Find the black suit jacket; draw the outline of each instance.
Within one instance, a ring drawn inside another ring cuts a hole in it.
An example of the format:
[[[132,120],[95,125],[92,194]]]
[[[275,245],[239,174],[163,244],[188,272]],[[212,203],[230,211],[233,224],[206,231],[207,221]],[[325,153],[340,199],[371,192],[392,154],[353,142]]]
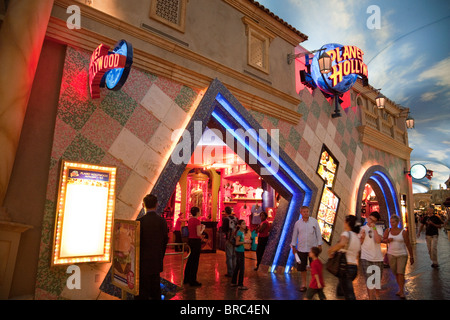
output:
[[[163,271],[163,261],[168,241],[168,232],[166,220],[158,215],[154,211],[150,211],[140,218],[136,219],[140,222],[140,271],[141,275],[150,274],[158,274]]]

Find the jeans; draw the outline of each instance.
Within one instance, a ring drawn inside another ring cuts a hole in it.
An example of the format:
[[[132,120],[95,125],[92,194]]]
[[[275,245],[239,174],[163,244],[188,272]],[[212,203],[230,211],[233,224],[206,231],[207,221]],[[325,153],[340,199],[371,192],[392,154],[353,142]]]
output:
[[[235,246],[232,244],[227,240],[225,243],[226,262],[227,268],[227,274],[230,276],[232,276],[236,265],[236,259],[235,250]]]
[[[356,300],[356,299],[352,282],[356,278],[358,270],[356,265],[347,264],[346,270],[345,274],[339,277],[339,281],[337,289],[337,295],[344,295],[346,301],[347,300]]]
[[[236,252],[236,266],[234,270],[232,279],[231,283],[235,285],[237,280],[238,282],[238,286],[243,286],[243,282],[245,269],[245,253],[243,252]],[[239,280],[238,277],[238,273],[239,275]]]
[[[438,235],[428,236],[427,234],[426,239],[426,241],[429,254],[433,264],[438,264],[437,255],[437,249],[438,239]]]

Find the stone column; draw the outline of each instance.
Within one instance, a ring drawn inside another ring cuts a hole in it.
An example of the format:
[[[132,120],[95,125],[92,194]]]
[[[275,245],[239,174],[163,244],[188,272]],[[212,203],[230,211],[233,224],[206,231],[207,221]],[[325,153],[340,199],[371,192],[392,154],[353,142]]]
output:
[[[0,74],[0,191],[0,208],[3,204],[15,158],[16,152],[32,86],[53,4],[54,0],[10,0],[6,14],[0,30],[0,61],[2,66]]]

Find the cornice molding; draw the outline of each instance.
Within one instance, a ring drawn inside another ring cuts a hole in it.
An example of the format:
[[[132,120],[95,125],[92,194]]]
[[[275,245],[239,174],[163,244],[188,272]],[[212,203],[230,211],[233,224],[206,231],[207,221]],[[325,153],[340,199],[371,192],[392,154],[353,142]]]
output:
[[[301,36],[290,28],[286,26],[263,10],[259,8],[254,4],[247,0],[222,0],[242,13],[246,16],[256,21],[259,26],[265,28],[271,32],[275,34],[289,43],[295,47],[308,38],[305,34],[304,37]]]
[[[405,160],[410,160],[410,154],[413,149],[404,144],[401,143],[371,127],[366,125],[357,127],[360,134],[361,142],[376,148],[380,150],[394,155]]]
[[[130,24],[82,3],[69,0],[55,0],[55,5],[65,8],[74,3],[81,7],[82,15],[97,22],[175,54],[183,58],[193,61],[234,79],[264,92],[284,101],[287,105],[281,105],[246,92],[235,87],[226,82],[221,80],[233,94],[240,97],[242,104],[250,109],[270,115],[293,124],[297,124],[302,115],[286,106],[296,107],[300,104],[301,100],[291,95],[278,90],[267,84],[194,52],[169,40]],[[134,66],[153,73],[198,89],[203,89],[209,86],[213,78],[202,74],[160,58],[145,51],[134,48]],[[64,43],[91,51],[95,49],[100,42],[113,46],[116,41],[90,30],[84,29],[73,30],[67,29],[66,22],[51,16],[47,32],[47,36]]]

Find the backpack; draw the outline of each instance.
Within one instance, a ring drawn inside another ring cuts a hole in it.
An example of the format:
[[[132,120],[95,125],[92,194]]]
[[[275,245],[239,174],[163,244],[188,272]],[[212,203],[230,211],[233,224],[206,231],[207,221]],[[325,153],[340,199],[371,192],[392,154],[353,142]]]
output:
[[[234,246],[236,242],[235,240],[236,232],[237,221],[236,217],[230,217],[232,216],[228,217],[228,224],[226,228],[227,230],[227,238]]]

